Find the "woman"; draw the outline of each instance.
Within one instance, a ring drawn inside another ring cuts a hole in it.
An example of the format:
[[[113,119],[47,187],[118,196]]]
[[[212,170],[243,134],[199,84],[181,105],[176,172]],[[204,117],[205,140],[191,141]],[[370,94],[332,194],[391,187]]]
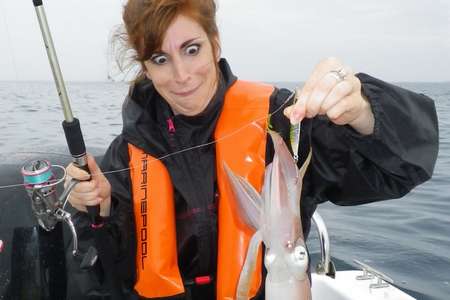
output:
[[[70,202],[78,211],[78,227],[82,232],[83,246],[93,244],[100,249],[99,261],[91,272],[98,280],[98,285],[83,289],[84,296],[109,294],[118,299],[216,299],[234,298],[234,291],[249,233],[233,221],[234,214],[227,205],[229,199],[222,167],[224,161],[235,171],[257,186],[262,180],[264,168],[272,159],[273,150],[266,134],[267,116],[271,114],[271,126],[288,141],[290,125],[301,122],[302,134],[298,151],[300,166],[310,146],[313,150],[313,161],[306,174],[302,193],[301,212],[305,238],[309,232],[311,217],[318,203],[329,201],[341,205],[353,205],[400,197],[431,176],[437,154],[438,138],[436,113],[431,99],[386,83],[364,74],[353,74],[349,68],[333,57],[318,64],[298,95],[298,100],[294,105],[289,90],[237,80],[225,59],[220,59],[220,47],[213,0],[128,0],[123,15],[128,43],[143,71],[133,83],[123,106],[123,132],[111,144],[99,169],[92,157],[88,161],[93,178],[77,185],[70,196]],[[99,205],[104,224],[90,230],[85,212],[87,206]],[[264,299],[262,279],[264,274],[256,274],[251,295],[257,299]],[[86,173],[70,165],[67,173],[74,178],[86,178]],[[116,171],[105,176],[101,172]],[[284,114],[278,112],[282,107]]]

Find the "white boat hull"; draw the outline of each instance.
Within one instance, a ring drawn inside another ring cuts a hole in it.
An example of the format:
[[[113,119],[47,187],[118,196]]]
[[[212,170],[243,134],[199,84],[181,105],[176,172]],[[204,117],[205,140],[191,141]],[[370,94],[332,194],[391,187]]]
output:
[[[362,271],[351,270],[353,271],[340,271],[336,272],[335,279],[325,275],[312,274],[312,299],[315,300],[378,300],[384,299],[399,300],[413,300],[415,299],[399,289],[389,284],[387,287],[375,288],[369,286],[372,284],[376,284],[378,279],[376,278],[368,280],[357,280],[356,277],[362,274]]]

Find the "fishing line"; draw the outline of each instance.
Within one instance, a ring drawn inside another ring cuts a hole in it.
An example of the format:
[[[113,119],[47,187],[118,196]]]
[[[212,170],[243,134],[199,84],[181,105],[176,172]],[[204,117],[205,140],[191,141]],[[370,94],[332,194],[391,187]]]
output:
[[[166,159],[173,156],[189,151],[200,148],[209,146],[222,141],[231,137],[237,134],[246,128],[257,122],[265,120],[278,113],[294,96],[296,92],[292,92],[283,103],[275,110],[267,116],[260,117],[245,125],[213,141],[202,144],[197,145],[176,151],[153,159],[148,162],[151,163],[160,160]],[[131,167],[110,171],[95,173],[90,174],[93,176],[101,174],[111,174],[131,170]],[[13,187],[24,186],[23,182],[22,184],[16,184],[4,186],[0,186],[0,189],[12,188]],[[52,183],[57,180],[59,184],[63,179],[64,181],[67,174],[63,166],[64,172],[64,177],[50,181]],[[267,132],[267,128],[263,129]]]
[[[48,187],[55,186],[59,184],[63,181],[64,181],[67,175],[67,172],[64,166],[60,165],[52,165],[52,167],[55,167],[60,169],[63,170],[63,174],[64,174],[61,178],[57,179],[52,179],[47,182],[50,183],[44,186]],[[22,187],[27,185],[28,184],[21,183],[19,184],[14,184],[10,185],[0,186],[0,189],[4,189],[18,187]]]
[[[10,185],[0,186],[0,189],[3,189],[12,188],[25,186],[26,185],[22,183],[20,184],[14,184]]]
[[[295,94],[295,92],[291,92],[289,96],[276,110],[267,116],[262,117],[254,120],[252,122],[245,125],[213,141],[186,148],[181,150],[170,153],[166,155],[161,156],[148,162],[151,163],[157,160],[162,160],[172,156],[186,152],[192,150],[208,146],[222,141],[235,135],[246,128],[250,126],[256,122],[261,121],[266,119],[270,119],[271,116],[277,113],[290,101]],[[123,169],[103,172],[102,174],[108,174],[125,171],[132,169],[130,168],[125,168]],[[267,128],[263,129],[267,132]]]

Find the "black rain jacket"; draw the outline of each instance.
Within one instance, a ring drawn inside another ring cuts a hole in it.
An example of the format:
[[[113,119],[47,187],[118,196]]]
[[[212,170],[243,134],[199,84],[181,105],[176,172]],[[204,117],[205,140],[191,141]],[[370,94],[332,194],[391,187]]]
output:
[[[363,93],[369,100],[375,119],[374,133],[368,136],[362,136],[350,127],[335,125],[324,116],[302,121],[302,133],[299,154],[301,166],[311,145],[313,152],[312,161],[305,175],[302,192],[301,211],[304,234],[308,236],[312,216],[318,204],[327,201],[340,205],[355,205],[402,197],[413,188],[431,177],[438,152],[438,130],[437,117],[433,101],[425,95],[415,93],[379,80],[359,72]],[[94,242],[96,233],[100,256],[93,269],[73,271],[69,281],[69,299],[140,299],[134,291],[136,242],[128,164],[128,142],[157,158],[190,147],[213,141],[213,134],[222,106],[225,92],[236,79],[224,58],[220,62],[221,79],[217,93],[204,111],[198,115],[191,117],[179,115],[174,116],[169,106],[155,90],[151,81],[145,79],[132,87],[123,105],[123,131],[111,144],[104,157],[101,166],[103,172],[123,170],[106,175],[112,186],[112,211],[105,226],[94,234],[88,226],[86,215],[80,212],[76,216],[81,248],[85,249]],[[187,280],[198,276],[215,274],[217,259],[217,231],[215,149],[214,144],[180,153],[163,159],[174,184],[175,195],[178,261],[182,277]],[[292,104],[285,102],[291,91],[276,88],[270,98],[270,112],[279,111],[271,116],[272,127],[284,137],[288,145],[290,122],[284,116],[280,107]],[[214,299],[214,284],[204,287],[190,289],[192,299]],[[271,162],[273,155],[272,144],[269,137],[266,152],[266,163]],[[172,119],[176,133],[169,133],[167,119]],[[186,299],[184,294],[171,299]],[[264,299],[263,289],[257,299]],[[74,262],[71,268],[76,269],[78,265]]]

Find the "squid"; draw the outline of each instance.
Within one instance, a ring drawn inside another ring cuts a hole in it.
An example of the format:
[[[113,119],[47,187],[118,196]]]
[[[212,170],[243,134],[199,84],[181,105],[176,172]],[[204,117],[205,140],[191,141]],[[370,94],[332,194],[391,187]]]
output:
[[[240,274],[236,292],[236,300],[249,300],[251,275],[256,266],[258,248],[262,242],[266,248],[264,262],[267,272],[265,283],[265,300],[285,299],[306,300],[311,300],[311,291],[308,273],[309,259],[303,234],[300,210],[300,200],[303,178],[311,159],[311,150],[301,168],[299,170],[282,137],[274,131],[269,131],[274,145],[275,152],[273,160],[265,169],[264,181],[261,194],[245,179],[237,175],[224,163],[224,168],[234,193],[237,204],[239,218],[254,230],[247,251],[245,262]]]

